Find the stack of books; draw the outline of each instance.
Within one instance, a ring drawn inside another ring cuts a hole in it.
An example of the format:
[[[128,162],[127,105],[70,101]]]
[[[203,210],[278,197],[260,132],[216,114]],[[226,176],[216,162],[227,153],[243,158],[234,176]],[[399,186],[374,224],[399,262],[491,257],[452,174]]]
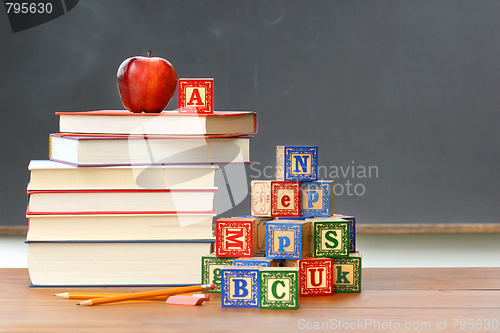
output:
[[[213,251],[214,235],[212,229],[212,220],[215,215],[214,204],[216,173],[221,165],[249,162],[249,142],[256,129],[256,114],[252,112],[214,112],[210,114],[180,113],[176,111],[166,111],[154,114],[123,111],[90,111],[86,112],[57,112],[60,119],[60,133],[50,134],[50,160],[31,161],[29,167],[31,173],[27,214],[29,221],[29,230],[27,235],[29,272],[32,286],[161,286],[199,284],[201,280],[201,256]]]

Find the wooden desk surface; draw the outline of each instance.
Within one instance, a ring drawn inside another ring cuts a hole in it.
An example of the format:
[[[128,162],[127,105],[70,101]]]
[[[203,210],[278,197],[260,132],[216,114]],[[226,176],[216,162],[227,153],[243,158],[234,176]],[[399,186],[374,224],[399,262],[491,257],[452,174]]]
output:
[[[363,269],[362,290],[361,294],[337,294],[332,296],[301,298],[299,310],[263,310],[252,308],[220,308],[220,294],[211,294],[211,300],[200,306],[175,306],[156,301],[140,301],[88,307],[76,306],[77,300],[60,299],[51,295],[58,292],[73,291],[130,292],[148,290],[152,288],[66,288],[62,289],[48,288],[30,288],[27,269],[0,269],[0,332],[156,332],[174,331],[179,332],[204,331],[251,332],[316,332],[320,329],[336,332],[500,332],[500,268],[398,268],[394,269]]]

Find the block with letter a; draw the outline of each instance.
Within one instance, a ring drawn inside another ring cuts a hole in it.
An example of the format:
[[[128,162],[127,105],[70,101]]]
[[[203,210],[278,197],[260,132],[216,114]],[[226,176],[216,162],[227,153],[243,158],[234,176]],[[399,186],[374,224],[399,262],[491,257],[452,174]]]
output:
[[[276,178],[280,181],[316,181],[318,178],[318,147],[312,146],[277,146],[276,169]]]
[[[259,275],[259,267],[235,266],[229,266],[222,269],[221,284],[221,303],[222,307],[259,307],[259,296],[260,292],[259,288],[260,284]]]
[[[212,78],[202,79],[189,79],[183,78],[178,80],[178,108],[180,113],[195,113],[208,114],[213,113],[213,85],[214,81]]]
[[[267,219],[249,216],[251,217],[243,218],[234,217],[232,218],[222,218],[216,221],[216,253],[217,257],[243,257],[264,256],[265,254],[262,245],[265,241],[265,231]]]

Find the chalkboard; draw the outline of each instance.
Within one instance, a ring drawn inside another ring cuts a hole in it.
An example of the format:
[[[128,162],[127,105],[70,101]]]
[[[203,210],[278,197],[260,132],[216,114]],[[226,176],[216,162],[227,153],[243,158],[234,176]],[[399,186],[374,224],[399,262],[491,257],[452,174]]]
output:
[[[53,112],[122,108],[116,84],[116,70],[124,59],[152,50],[152,54],[168,59],[175,67],[180,77],[214,77],[214,102],[216,110],[253,110],[259,114],[259,132],[251,142],[251,158],[255,163],[247,169],[247,182],[237,186],[246,194],[245,186],[251,179],[273,179],[276,145],[314,145],[319,147],[320,177],[335,180],[335,212],[355,215],[360,223],[406,223],[499,222],[500,179],[498,175],[500,150],[500,36],[500,1],[433,0],[369,1],[164,1],[80,1],[62,16],[43,24],[13,34],[6,15],[0,15],[0,64],[2,71],[0,87],[1,127],[1,225],[26,225],[26,185],[29,181],[28,162],[33,159],[46,159],[48,155],[48,133],[58,132],[58,119]],[[250,201],[247,195],[245,200],[224,214],[230,216],[250,214]],[[174,96],[167,109],[175,109],[178,101]]]

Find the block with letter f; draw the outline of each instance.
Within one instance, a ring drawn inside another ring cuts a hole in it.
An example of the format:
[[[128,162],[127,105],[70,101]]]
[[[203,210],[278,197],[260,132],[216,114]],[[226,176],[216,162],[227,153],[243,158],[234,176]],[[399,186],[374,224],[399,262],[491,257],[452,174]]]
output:
[[[308,146],[277,146],[276,175],[277,180],[282,181],[316,181],[318,178],[318,147]]]
[[[189,79],[183,78],[178,80],[178,108],[180,113],[197,113],[208,114],[213,113],[213,78],[201,79]]]

